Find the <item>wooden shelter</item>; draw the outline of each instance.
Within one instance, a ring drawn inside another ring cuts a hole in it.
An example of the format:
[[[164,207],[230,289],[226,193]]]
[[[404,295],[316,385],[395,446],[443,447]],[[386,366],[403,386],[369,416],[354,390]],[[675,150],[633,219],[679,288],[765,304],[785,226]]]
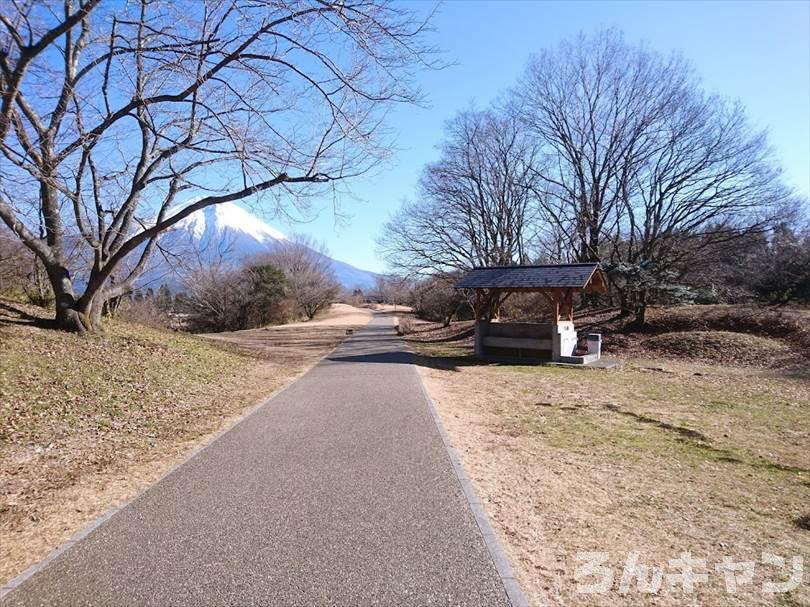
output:
[[[591,350],[590,335],[588,355],[576,355],[577,335],[573,325],[573,301],[575,293],[603,293],[607,291],[606,279],[598,263],[578,263],[573,264],[478,267],[468,272],[456,286],[457,289],[469,289],[475,291],[475,313],[476,355],[481,357],[502,356],[545,359],[562,362],[583,363],[598,359],[601,341]],[[500,305],[510,294],[516,292],[540,292],[548,301],[552,311],[552,323],[548,325],[529,323],[498,323]]]

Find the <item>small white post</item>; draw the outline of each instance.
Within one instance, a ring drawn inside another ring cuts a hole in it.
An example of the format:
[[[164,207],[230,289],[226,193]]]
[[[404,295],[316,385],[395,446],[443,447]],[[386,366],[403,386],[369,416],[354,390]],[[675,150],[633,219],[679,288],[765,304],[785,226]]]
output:
[[[560,320],[556,324],[552,325],[552,361],[558,362],[564,357],[572,356],[576,353],[577,339],[577,334],[574,328],[574,323],[570,321],[564,321]]]

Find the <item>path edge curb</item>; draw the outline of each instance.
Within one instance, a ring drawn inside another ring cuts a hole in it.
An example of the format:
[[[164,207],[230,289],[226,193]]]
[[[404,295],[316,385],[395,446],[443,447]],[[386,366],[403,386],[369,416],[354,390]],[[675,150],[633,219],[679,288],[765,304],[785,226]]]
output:
[[[421,374],[414,363],[414,371],[418,378],[421,389],[434,422],[440,435],[456,476],[462,488],[463,493],[475,520],[512,607],[529,607],[529,603],[516,577],[502,546],[476,493],[469,479],[466,475],[461,461],[443,424],[439,415],[434,401],[428,391],[423,378]],[[412,351],[408,343],[407,348]]]

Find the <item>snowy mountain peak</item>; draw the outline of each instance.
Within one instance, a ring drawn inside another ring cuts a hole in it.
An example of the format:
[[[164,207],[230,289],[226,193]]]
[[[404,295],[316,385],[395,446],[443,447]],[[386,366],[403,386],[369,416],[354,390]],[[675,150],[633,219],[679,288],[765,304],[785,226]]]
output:
[[[187,255],[191,260],[201,260],[211,262],[225,259],[229,262],[238,263],[265,252],[271,251],[289,240],[284,234],[233,202],[209,206],[196,212],[180,221],[161,238],[165,249],[182,258]],[[324,257],[324,262],[330,264],[339,283],[349,290],[356,288],[367,290],[373,288],[377,277],[374,273],[359,269],[335,259]],[[177,273],[178,262],[171,263],[158,259],[158,265],[146,274],[144,282],[170,282],[167,276]]]
[[[229,202],[211,206],[196,212],[176,224],[175,229],[189,233],[199,240],[208,232],[210,237],[212,232],[223,232],[228,230],[248,235],[259,243],[268,244],[275,242],[288,240],[287,236],[233,202]]]

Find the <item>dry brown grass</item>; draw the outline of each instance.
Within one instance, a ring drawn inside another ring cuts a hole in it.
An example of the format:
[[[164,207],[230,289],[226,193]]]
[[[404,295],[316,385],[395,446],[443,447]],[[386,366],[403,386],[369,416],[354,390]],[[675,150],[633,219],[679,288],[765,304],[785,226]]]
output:
[[[639,344],[641,350],[670,358],[699,360],[721,364],[731,364],[739,366],[779,367],[791,366],[796,363],[797,353],[782,340],[773,338],[727,331],[685,331],[661,333],[645,339]],[[801,365],[807,361],[799,359]]]
[[[698,305],[659,307],[652,308],[651,313],[648,318],[648,328],[656,332],[716,330],[738,332],[761,336],[786,338],[799,345],[810,345],[810,311],[807,307],[749,304],[745,305]]]
[[[806,524],[810,510],[810,374],[690,362],[633,361],[614,371],[535,366],[486,365],[473,362],[469,346],[447,341],[428,341],[425,336],[413,345],[421,355],[421,371],[463,464],[490,516],[532,605],[661,605],[810,605],[807,581],[791,594],[763,594],[759,589],[768,567],[759,563],[763,552],[803,556],[806,570],[810,561],[810,534]],[[669,590],[654,595],[618,593],[618,584],[626,557],[635,550],[642,564],[664,566],[687,550],[713,567],[725,556],[758,562],[754,584],[727,595],[722,575],[711,569],[708,582],[689,595]],[[580,551],[608,551],[616,579],[609,594],[577,594],[574,576]]]
[[[472,346],[474,335],[474,321],[458,321],[453,323],[449,326],[445,327],[440,323],[423,321],[419,321],[414,328],[414,329],[408,337],[408,341],[422,342],[435,344],[448,342],[456,346]]]
[[[638,354],[637,349],[648,337],[666,334],[721,332],[741,334],[781,340],[783,344],[798,353],[807,356],[810,351],[810,308],[798,306],[778,306],[755,304],[740,305],[704,305],[658,306],[649,308],[646,325],[639,327],[628,323],[632,319],[619,317],[616,309],[606,308],[597,310],[587,309],[575,313],[575,324],[584,332],[602,332],[605,337],[604,346],[620,355],[625,353]]]
[[[133,497],[198,446],[237,421],[247,409],[297,377],[344,338],[346,326],[283,327],[216,335],[218,341],[123,323],[109,323],[103,334],[80,336],[39,327],[43,310],[6,301],[0,303],[0,492],[0,580],[6,580],[23,571],[104,511]]]

